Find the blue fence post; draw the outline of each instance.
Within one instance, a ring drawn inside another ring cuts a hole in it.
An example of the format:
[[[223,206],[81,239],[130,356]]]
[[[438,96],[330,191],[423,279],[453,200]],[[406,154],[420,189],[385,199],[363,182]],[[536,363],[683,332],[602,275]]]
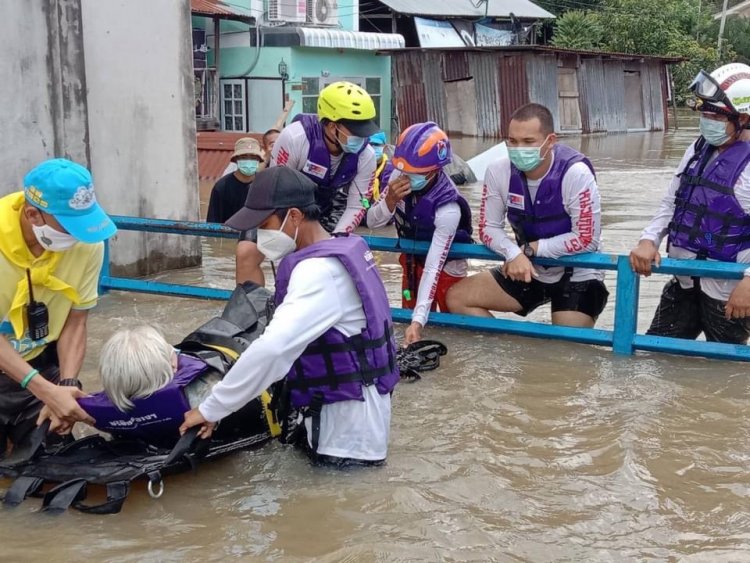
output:
[[[104,240],[104,249],[103,262],[99,278],[98,291],[99,295],[103,295],[109,293],[109,289],[107,285],[103,284],[103,280],[110,278],[110,246],[109,240]]]
[[[637,329],[637,324],[639,297],[639,285],[640,277],[631,268],[628,256],[619,256],[617,262],[617,280],[613,340],[613,351],[617,354],[632,355],[634,351],[634,343],[633,339]]]

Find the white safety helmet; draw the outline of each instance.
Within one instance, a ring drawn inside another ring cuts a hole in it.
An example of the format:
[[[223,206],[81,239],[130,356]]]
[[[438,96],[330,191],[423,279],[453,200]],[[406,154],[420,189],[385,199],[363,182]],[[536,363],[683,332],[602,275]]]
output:
[[[702,70],[698,74],[689,88],[697,97],[696,109],[702,111],[720,113],[731,116],[737,116],[741,114],[750,115],[750,66],[740,63],[731,63],[720,67],[709,74]]]

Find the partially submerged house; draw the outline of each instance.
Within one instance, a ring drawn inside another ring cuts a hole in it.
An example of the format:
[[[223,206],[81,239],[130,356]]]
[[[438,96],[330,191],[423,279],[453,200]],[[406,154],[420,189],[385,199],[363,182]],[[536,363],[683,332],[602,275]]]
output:
[[[466,47],[431,49],[407,49],[383,52],[392,58],[394,102],[397,128],[402,129],[416,122],[434,120],[453,134],[488,137],[506,136],[510,116],[517,107],[529,102],[540,102],[552,111],[558,131],[564,133],[620,132],[665,130],[668,126],[667,105],[671,93],[669,65],[682,60],[677,58],[570,50],[531,45],[518,45],[503,47]]]

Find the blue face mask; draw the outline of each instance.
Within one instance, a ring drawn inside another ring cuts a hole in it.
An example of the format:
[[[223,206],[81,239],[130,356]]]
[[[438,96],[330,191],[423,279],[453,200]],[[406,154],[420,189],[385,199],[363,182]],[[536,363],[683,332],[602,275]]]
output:
[[[252,159],[246,160],[238,160],[237,165],[239,172],[247,176],[254,176],[256,173],[258,168],[259,162]]]
[[[371,145],[375,153],[377,163],[378,163],[381,159],[384,153],[384,146],[382,145]]]
[[[365,138],[353,136],[352,135],[348,136],[344,135],[342,131],[338,129],[338,132],[346,138],[346,142],[342,142],[338,140],[342,150],[347,153],[356,153],[360,151],[366,142]]]
[[[421,174],[407,174],[409,179],[412,192],[417,192],[423,190],[426,186],[428,182],[427,175]]]
[[[726,132],[727,122],[714,120],[701,116],[699,124],[700,132],[701,134],[709,144],[716,147],[724,145],[730,138],[730,135]]]

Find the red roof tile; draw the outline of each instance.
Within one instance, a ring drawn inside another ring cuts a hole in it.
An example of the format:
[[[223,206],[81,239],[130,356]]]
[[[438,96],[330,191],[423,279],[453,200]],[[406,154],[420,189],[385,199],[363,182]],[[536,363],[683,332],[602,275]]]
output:
[[[230,161],[235,142],[241,138],[252,137],[262,143],[262,134],[250,133],[215,132],[198,132],[197,137],[198,167],[199,179],[215,181],[220,178]]]

